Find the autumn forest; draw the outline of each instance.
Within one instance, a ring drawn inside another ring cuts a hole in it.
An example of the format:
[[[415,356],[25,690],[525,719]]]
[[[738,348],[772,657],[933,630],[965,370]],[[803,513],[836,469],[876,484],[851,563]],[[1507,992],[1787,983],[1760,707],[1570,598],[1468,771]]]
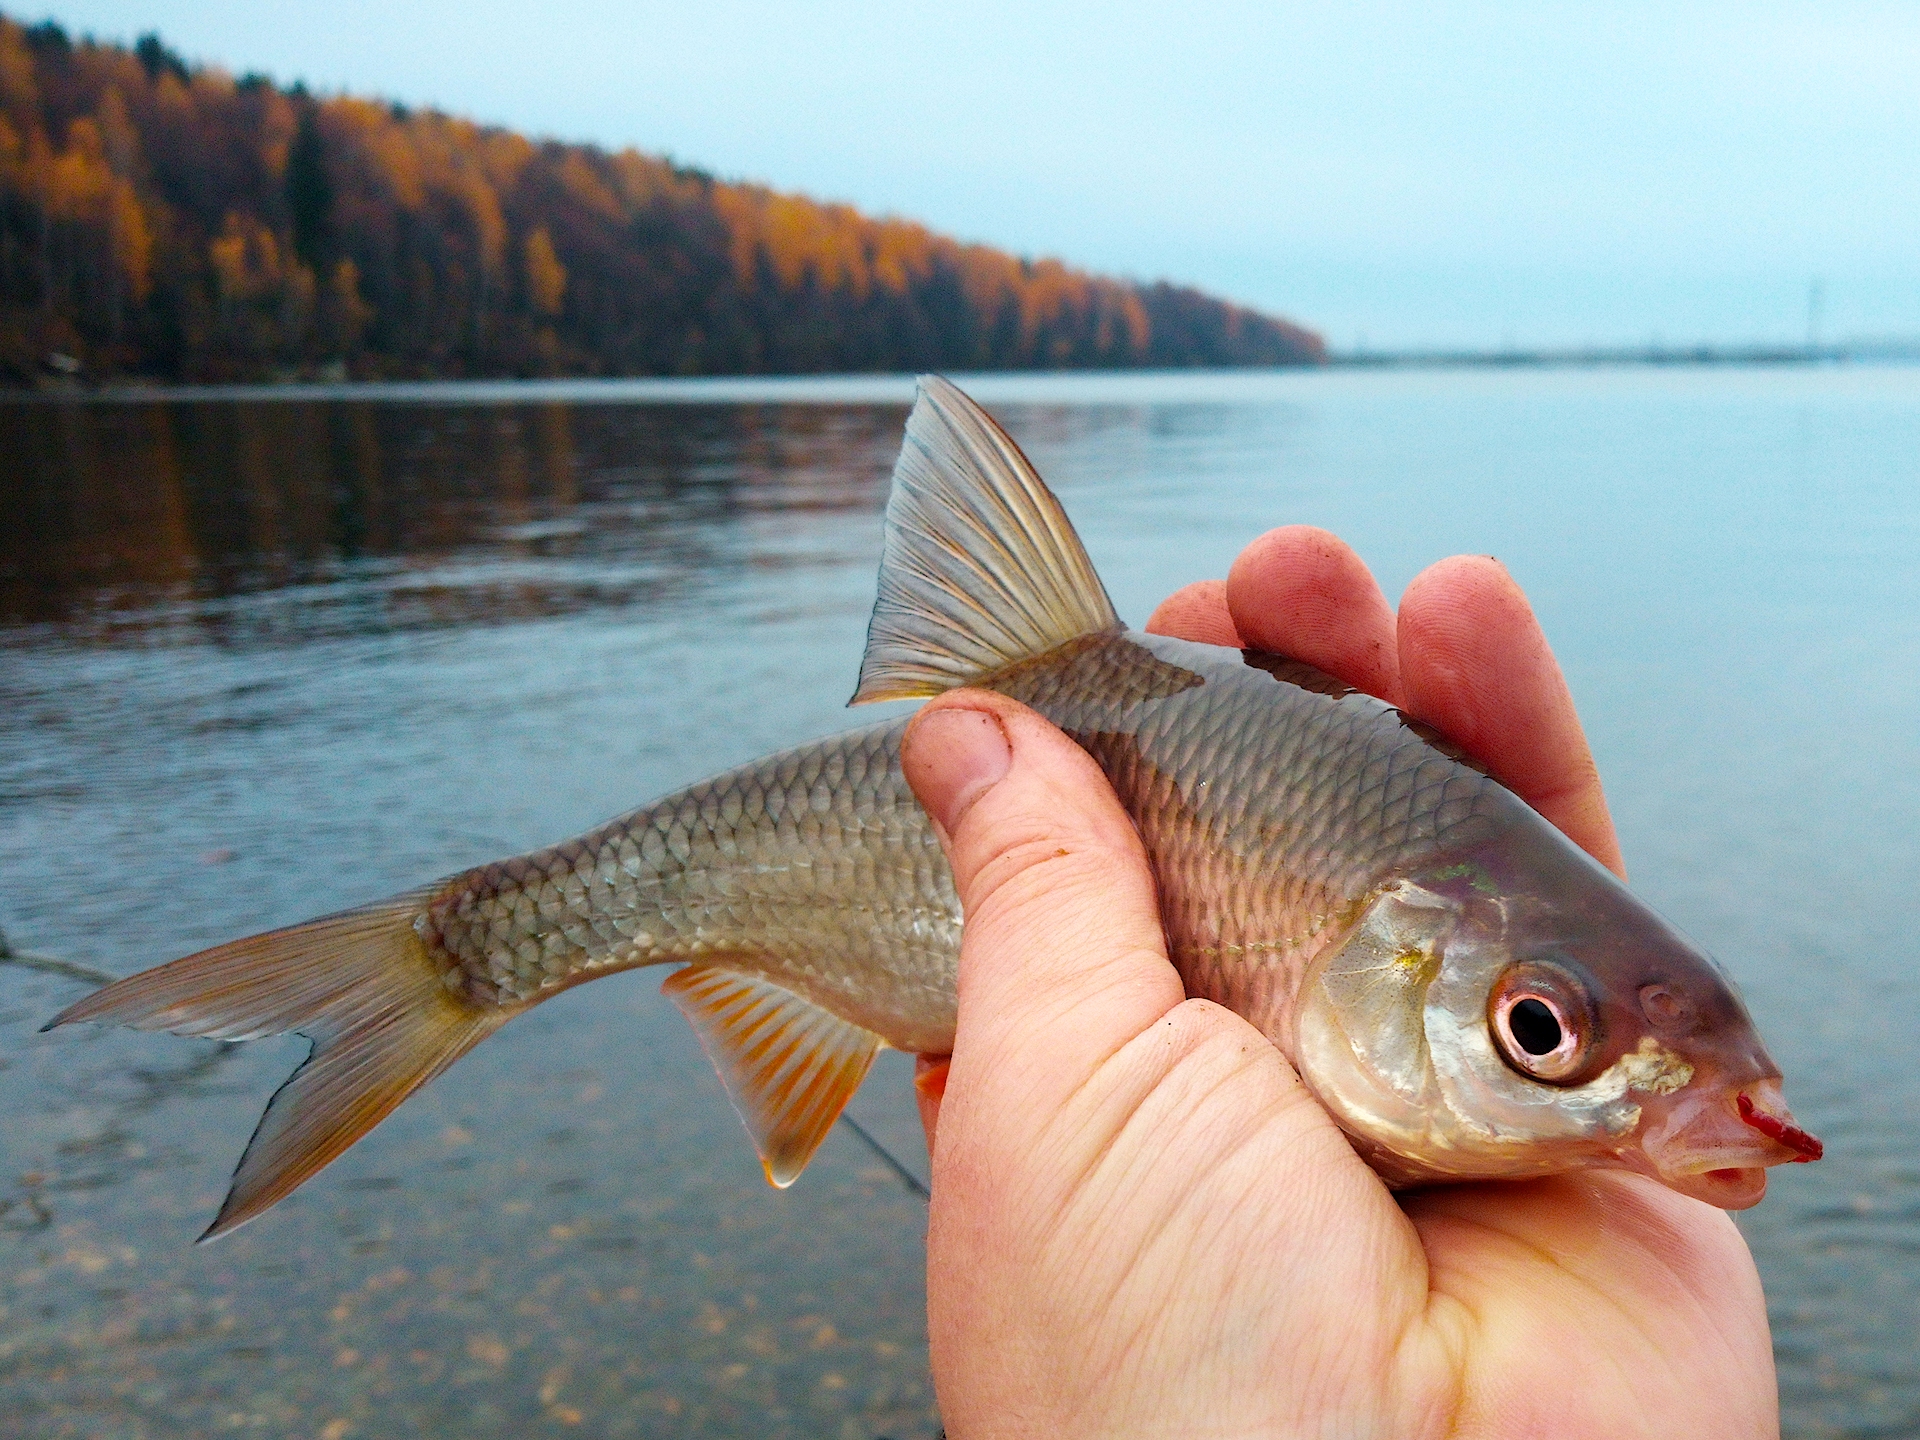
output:
[[[129,48],[73,38],[52,22],[27,27],[0,16],[0,384],[129,378],[182,382],[325,378],[690,374],[951,369],[1313,364],[1324,356],[1317,334],[1181,286],[1116,281],[942,237],[919,225],[714,177],[643,153],[537,140],[450,116],[190,65],[151,34]]]

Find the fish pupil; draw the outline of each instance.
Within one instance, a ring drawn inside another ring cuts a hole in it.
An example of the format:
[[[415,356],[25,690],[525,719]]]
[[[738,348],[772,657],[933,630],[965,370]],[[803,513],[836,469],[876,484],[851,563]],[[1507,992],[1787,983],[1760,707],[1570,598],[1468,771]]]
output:
[[[1545,1056],[1559,1047],[1563,1037],[1562,1027],[1550,1007],[1538,999],[1529,997],[1514,1004],[1508,1014],[1509,1029],[1516,1043],[1530,1056]]]

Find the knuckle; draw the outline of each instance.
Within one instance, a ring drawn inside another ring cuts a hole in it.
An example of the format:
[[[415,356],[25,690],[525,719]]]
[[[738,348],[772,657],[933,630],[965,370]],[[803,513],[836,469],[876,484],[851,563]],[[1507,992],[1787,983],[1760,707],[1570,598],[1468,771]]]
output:
[[[1131,858],[1111,853],[1111,848],[1087,837],[1070,835],[1040,817],[1027,815],[1007,818],[979,837],[978,845],[968,847],[978,859],[961,878],[962,895],[969,909],[1036,902],[1040,898],[1065,901],[1091,885],[1105,886],[1132,873]]]
[[[1194,1065],[1208,1067],[1223,1065],[1236,1068],[1264,1058],[1273,1048],[1270,1042],[1243,1019],[1215,1002],[1191,997],[1169,1011],[1162,1022],[1171,1064],[1177,1067]]]
[[[1043,910],[1060,920],[1097,909],[1101,896],[1112,888],[1114,867],[1096,862],[1087,852],[1039,843],[1001,852],[983,868],[965,897],[971,913],[983,911],[1020,912]]]

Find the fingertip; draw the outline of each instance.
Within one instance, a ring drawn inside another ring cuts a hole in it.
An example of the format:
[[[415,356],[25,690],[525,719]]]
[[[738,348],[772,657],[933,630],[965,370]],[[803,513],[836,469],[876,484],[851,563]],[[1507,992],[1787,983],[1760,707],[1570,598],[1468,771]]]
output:
[[[988,690],[960,689],[932,699],[914,717],[901,741],[902,770],[912,789],[939,827],[963,895],[976,875],[1008,849],[1021,851],[1041,833],[1070,843],[1069,847],[1123,856],[1144,873],[1146,862],[1138,834],[1098,765],[1088,753],[1039,714],[1010,697]]]
[[[951,1056],[921,1055],[915,1056],[915,1068],[913,1081],[916,1103],[925,1134],[928,1152],[931,1157],[935,1147],[940,1109],[945,1095],[951,1064]]]
[[[1232,648],[1242,648],[1242,640],[1229,612],[1226,581],[1216,579],[1195,582],[1183,587],[1162,601],[1147,621],[1145,629],[1150,633]]]
[[[1490,556],[1455,556],[1435,563],[1414,579],[1402,597],[1397,625],[1405,708],[1474,755],[1493,775],[1610,869],[1625,874],[1596,766],[1566,680],[1524,591],[1502,563]]]
[[[1447,557],[1421,571],[1403,593],[1396,624],[1408,708],[1484,759],[1482,746],[1503,753],[1514,748],[1508,732],[1516,718],[1533,730],[1545,722],[1557,733],[1573,718],[1570,693],[1525,594],[1497,558],[1477,555]]]
[[[988,789],[1005,777],[1012,763],[1011,743],[1003,724],[992,708],[957,703],[935,704],[925,707],[914,718],[901,742],[902,771],[927,812],[949,837],[954,834],[968,811]]]
[[[1372,573],[1352,548],[1330,532],[1307,524],[1272,529],[1248,545],[1232,565],[1225,589],[1231,621],[1249,647],[1305,662],[1352,686],[1396,703],[1401,692],[1393,612]]]
[[[1403,594],[1396,624],[1403,640],[1410,630],[1419,637],[1439,636],[1456,650],[1474,635],[1496,627],[1510,640],[1523,635],[1529,648],[1546,651],[1546,642],[1523,590],[1498,558],[1490,555],[1457,555],[1434,562],[1416,576]]]
[[[1409,708],[1465,746],[1498,739],[1498,690],[1538,699],[1565,684],[1525,594],[1497,558],[1477,555],[1447,557],[1419,572],[1404,592],[1395,621],[1402,680]]]

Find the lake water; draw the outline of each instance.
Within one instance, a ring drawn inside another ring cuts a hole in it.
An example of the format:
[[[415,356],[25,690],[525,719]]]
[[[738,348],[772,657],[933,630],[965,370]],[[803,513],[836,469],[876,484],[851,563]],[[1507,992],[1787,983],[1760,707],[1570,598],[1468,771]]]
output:
[[[885,487],[911,383],[883,380],[452,387],[0,406],[0,925],[15,947],[116,974],[562,837],[705,773],[843,725],[871,596]],[[1583,708],[1639,890],[1735,971],[1827,1161],[1776,1171],[1768,1201],[1743,1217],[1769,1293],[1789,1435],[1907,1436],[1920,1431],[1920,963],[1920,369],[984,377],[968,384],[1022,442],[1078,522],[1123,614],[1137,622],[1179,582],[1222,573],[1243,542],[1270,525],[1307,520],[1346,534],[1395,594],[1428,561],[1459,550],[1497,553],[1532,594]],[[86,982],[47,969],[0,963],[0,1413],[32,1435],[385,1434],[930,1437],[938,1429],[924,1355],[923,1201],[845,1127],[791,1191],[771,1192],[695,1042],[644,971],[568,993],[503,1031],[270,1216],[215,1245],[194,1248],[263,1103],[305,1049],[297,1037],[237,1046],[90,1028],[35,1034]],[[925,1174],[902,1056],[886,1056],[851,1112],[882,1144]]]

